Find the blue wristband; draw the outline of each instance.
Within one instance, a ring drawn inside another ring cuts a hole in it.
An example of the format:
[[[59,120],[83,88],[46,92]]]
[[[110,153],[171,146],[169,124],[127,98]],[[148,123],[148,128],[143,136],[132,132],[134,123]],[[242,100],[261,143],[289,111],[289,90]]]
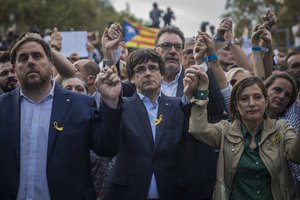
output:
[[[218,59],[218,55],[216,54],[214,54],[210,56],[205,56],[203,57],[203,61],[206,62],[216,61]]]
[[[253,52],[258,52],[263,51],[264,52],[268,52],[268,48],[264,47],[257,46],[253,46],[252,49]]]

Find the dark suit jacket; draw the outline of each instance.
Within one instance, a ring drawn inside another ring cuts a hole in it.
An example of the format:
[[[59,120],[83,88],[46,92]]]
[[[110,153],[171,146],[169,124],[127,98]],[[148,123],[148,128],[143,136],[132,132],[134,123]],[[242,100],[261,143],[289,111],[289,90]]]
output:
[[[101,113],[96,109],[96,105],[93,98],[62,89],[58,86],[55,86],[53,104],[50,121],[49,134],[47,157],[47,177],[50,195],[51,199],[58,200],[73,199],[95,199],[95,193],[91,174],[90,159],[90,148],[100,155],[109,156],[116,153],[119,149],[117,137],[121,115],[121,110],[118,109],[114,110],[101,103]],[[20,100],[19,89],[15,90],[0,96],[0,160],[0,197],[7,200],[16,199],[19,185],[20,157]],[[63,132],[58,132],[53,126],[53,121],[57,121],[59,125],[63,127]]]
[[[107,192],[106,200],[142,200],[147,199],[148,192],[152,174],[155,174],[160,200],[171,200],[182,199],[180,196],[180,190],[191,183],[191,177],[187,177],[185,173],[180,172],[184,165],[189,165],[184,158],[185,157],[186,123],[183,114],[180,108],[181,98],[168,97],[162,94],[159,101],[158,116],[162,114],[163,118],[162,122],[156,126],[156,137],[154,142],[152,134],[151,127],[146,108],[136,92],[132,97],[123,100],[124,109],[121,121],[121,137],[122,139],[120,151],[118,155],[113,175],[111,180],[111,184]],[[203,182],[202,188],[197,188],[197,190],[207,190],[207,182]],[[207,150],[204,155],[210,154]],[[204,163],[206,157],[202,157]]]
[[[199,200],[207,199],[211,199],[213,191],[216,178],[216,167],[217,159],[216,154],[214,149],[206,144],[201,142],[197,142],[189,140],[185,140],[185,147],[181,154],[185,154],[183,163],[189,163],[185,165],[180,165],[181,169],[179,171],[181,174],[181,176],[188,184],[180,189],[179,192],[180,199]],[[214,123],[227,117],[223,113],[225,109],[224,101],[219,88],[215,79],[209,68],[207,73],[209,80],[209,92],[208,115],[208,122]],[[183,69],[178,82],[177,92],[176,96],[181,97],[183,94],[183,85],[184,71]]]

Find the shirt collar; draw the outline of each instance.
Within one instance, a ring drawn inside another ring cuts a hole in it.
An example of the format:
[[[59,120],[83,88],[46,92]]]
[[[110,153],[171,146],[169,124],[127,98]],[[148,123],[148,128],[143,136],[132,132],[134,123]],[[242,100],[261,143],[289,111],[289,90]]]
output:
[[[174,82],[173,80],[170,84],[175,83],[178,82],[179,79],[183,68],[181,64],[180,66],[180,70],[179,71],[175,77]],[[169,84],[169,83],[167,83],[167,82],[163,80],[163,83],[165,83]]]
[[[141,100],[144,102],[147,100],[151,101],[150,100],[147,96],[146,96],[142,94],[137,91],[137,93]],[[158,96],[157,97],[155,101],[155,106],[157,104],[161,96],[161,91],[160,91]]]
[[[243,137],[245,137],[248,132],[249,135],[249,133],[244,123],[241,121],[241,129]],[[263,128],[263,121],[259,126],[258,131],[257,129],[257,134],[260,134]]]

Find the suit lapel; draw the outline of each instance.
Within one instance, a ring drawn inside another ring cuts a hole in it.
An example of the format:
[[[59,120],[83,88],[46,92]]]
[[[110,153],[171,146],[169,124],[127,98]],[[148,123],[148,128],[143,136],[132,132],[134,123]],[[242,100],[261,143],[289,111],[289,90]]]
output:
[[[185,72],[183,67],[182,65],[182,70],[179,78],[178,81],[176,96],[177,97],[181,97],[183,94],[183,88],[184,90],[183,83],[184,74]]]
[[[158,119],[160,115],[162,116],[162,120],[158,125],[157,123],[156,129],[155,144],[154,151],[156,151],[160,142],[160,141],[163,136],[163,132],[168,116],[168,112],[170,105],[169,98],[167,97],[163,94],[161,94],[161,99],[160,97],[158,112],[157,117]]]
[[[72,100],[70,96],[68,91],[61,89],[59,86],[55,85],[53,102],[51,116],[49,130],[48,147],[47,156],[47,160],[50,157],[58,134],[63,134],[63,132],[58,131],[54,126],[54,122],[57,122],[58,127],[63,127],[63,123],[64,117],[68,110],[71,104]]]
[[[2,105],[6,108],[5,111],[6,111],[5,116],[7,116],[7,121],[10,132],[5,134],[9,134],[11,133],[17,160],[18,166],[19,168],[20,166],[20,122],[21,124],[20,117],[20,91],[21,90],[17,89],[8,95],[12,95],[6,98],[6,101],[4,101],[4,105]]]
[[[148,115],[148,113],[144,105],[139,97],[137,93],[135,93],[130,99],[130,101],[132,104],[134,110],[135,110],[137,117],[139,120],[144,130],[152,148],[153,150],[154,144],[154,139],[153,141],[152,131]]]

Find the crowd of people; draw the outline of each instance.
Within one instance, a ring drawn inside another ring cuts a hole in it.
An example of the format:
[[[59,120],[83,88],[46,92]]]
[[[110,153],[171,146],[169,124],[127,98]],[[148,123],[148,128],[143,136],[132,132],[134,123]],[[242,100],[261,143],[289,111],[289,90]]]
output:
[[[229,18],[224,18],[217,27],[215,36],[199,30],[194,38],[185,38],[180,28],[167,24],[160,29],[156,37],[154,49],[137,49],[130,53],[122,41],[122,26],[116,22],[105,29],[99,42],[104,56],[102,62],[98,63],[91,45],[88,58],[78,58],[75,51],[68,59],[60,53],[62,39],[58,29],[54,29],[48,42],[37,33],[27,33],[18,39],[9,50],[0,52],[0,148],[1,168],[0,195],[2,199],[40,199],[157,200],[238,200],[243,199],[277,200],[300,199],[300,140],[298,136],[300,121],[300,48],[296,47],[286,55],[284,61],[274,56],[273,38],[276,33],[277,17],[268,10],[262,17],[262,21],[253,27],[251,39],[251,57],[247,56],[233,35],[232,22]],[[280,61],[285,68],[274,68]]]

